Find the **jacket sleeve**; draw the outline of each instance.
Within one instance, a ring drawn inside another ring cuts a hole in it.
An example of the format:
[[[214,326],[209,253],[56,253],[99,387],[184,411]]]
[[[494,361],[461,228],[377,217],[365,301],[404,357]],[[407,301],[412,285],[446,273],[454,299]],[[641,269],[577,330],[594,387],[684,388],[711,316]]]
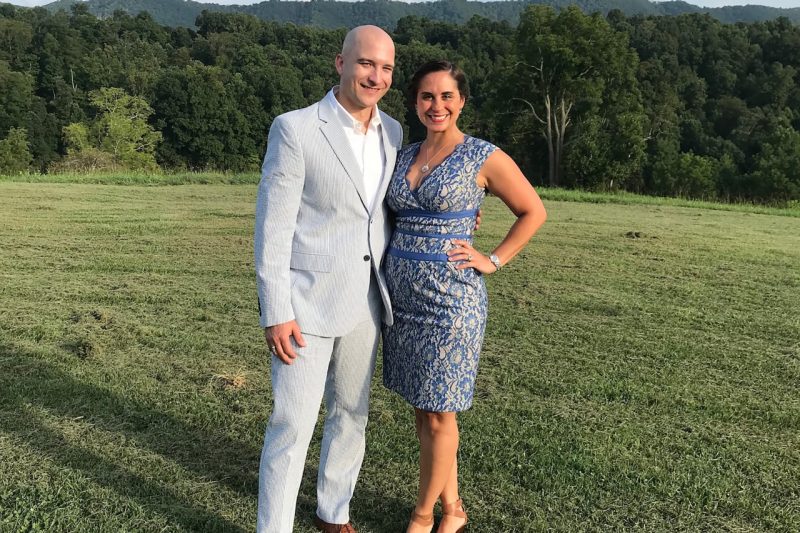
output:
[[[262,173],[257,197],[254,238],[256,280],[260,313],[260,327],[267,327],[295,319],[291,298],[290,262],[293,238],[305,180],[305,168],[302,151],[297,135],[285,114],[274,120],[269,132],[267,149],[262,167]]]

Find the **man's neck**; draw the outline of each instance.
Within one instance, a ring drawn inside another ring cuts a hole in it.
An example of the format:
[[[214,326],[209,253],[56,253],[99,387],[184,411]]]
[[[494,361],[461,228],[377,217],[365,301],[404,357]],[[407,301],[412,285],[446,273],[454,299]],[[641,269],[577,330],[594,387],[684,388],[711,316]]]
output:
[[[367,130],[375,110],[375,106],[368,108],[353,108],[348,101],[341,97],[338,90],[334,90],[334,96],[341,106],[354,118],[362,123],[363,129],[365,131]]]

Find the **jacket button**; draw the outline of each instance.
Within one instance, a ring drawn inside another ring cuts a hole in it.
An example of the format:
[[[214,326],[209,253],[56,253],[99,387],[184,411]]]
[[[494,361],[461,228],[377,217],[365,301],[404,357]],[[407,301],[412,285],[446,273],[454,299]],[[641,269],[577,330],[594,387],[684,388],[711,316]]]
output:
[[[363,257],[364,261],[368,261],[370,260],[370,256],[368,255],[366,255]]]

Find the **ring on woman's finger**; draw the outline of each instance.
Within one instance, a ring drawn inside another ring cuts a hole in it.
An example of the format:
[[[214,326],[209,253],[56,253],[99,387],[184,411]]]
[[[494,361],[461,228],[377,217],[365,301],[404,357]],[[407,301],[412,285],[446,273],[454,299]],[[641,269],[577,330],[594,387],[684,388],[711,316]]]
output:
[[[468,254],[467,259],[467,261],[472,261],[473,257],[473,255],[472,254]]]

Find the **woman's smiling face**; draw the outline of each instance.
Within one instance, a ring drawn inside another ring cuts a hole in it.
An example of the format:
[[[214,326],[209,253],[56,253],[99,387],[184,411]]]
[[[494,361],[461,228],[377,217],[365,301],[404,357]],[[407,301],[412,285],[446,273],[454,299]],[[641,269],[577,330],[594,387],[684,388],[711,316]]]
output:
[[[465,98],[459,91],[457,82],[448,71],[437,71],[426,75],[420,82],[416,97],[416,112],[423,125],[430,131],[442,132],[456,127],[456,123],[465,103]]]

